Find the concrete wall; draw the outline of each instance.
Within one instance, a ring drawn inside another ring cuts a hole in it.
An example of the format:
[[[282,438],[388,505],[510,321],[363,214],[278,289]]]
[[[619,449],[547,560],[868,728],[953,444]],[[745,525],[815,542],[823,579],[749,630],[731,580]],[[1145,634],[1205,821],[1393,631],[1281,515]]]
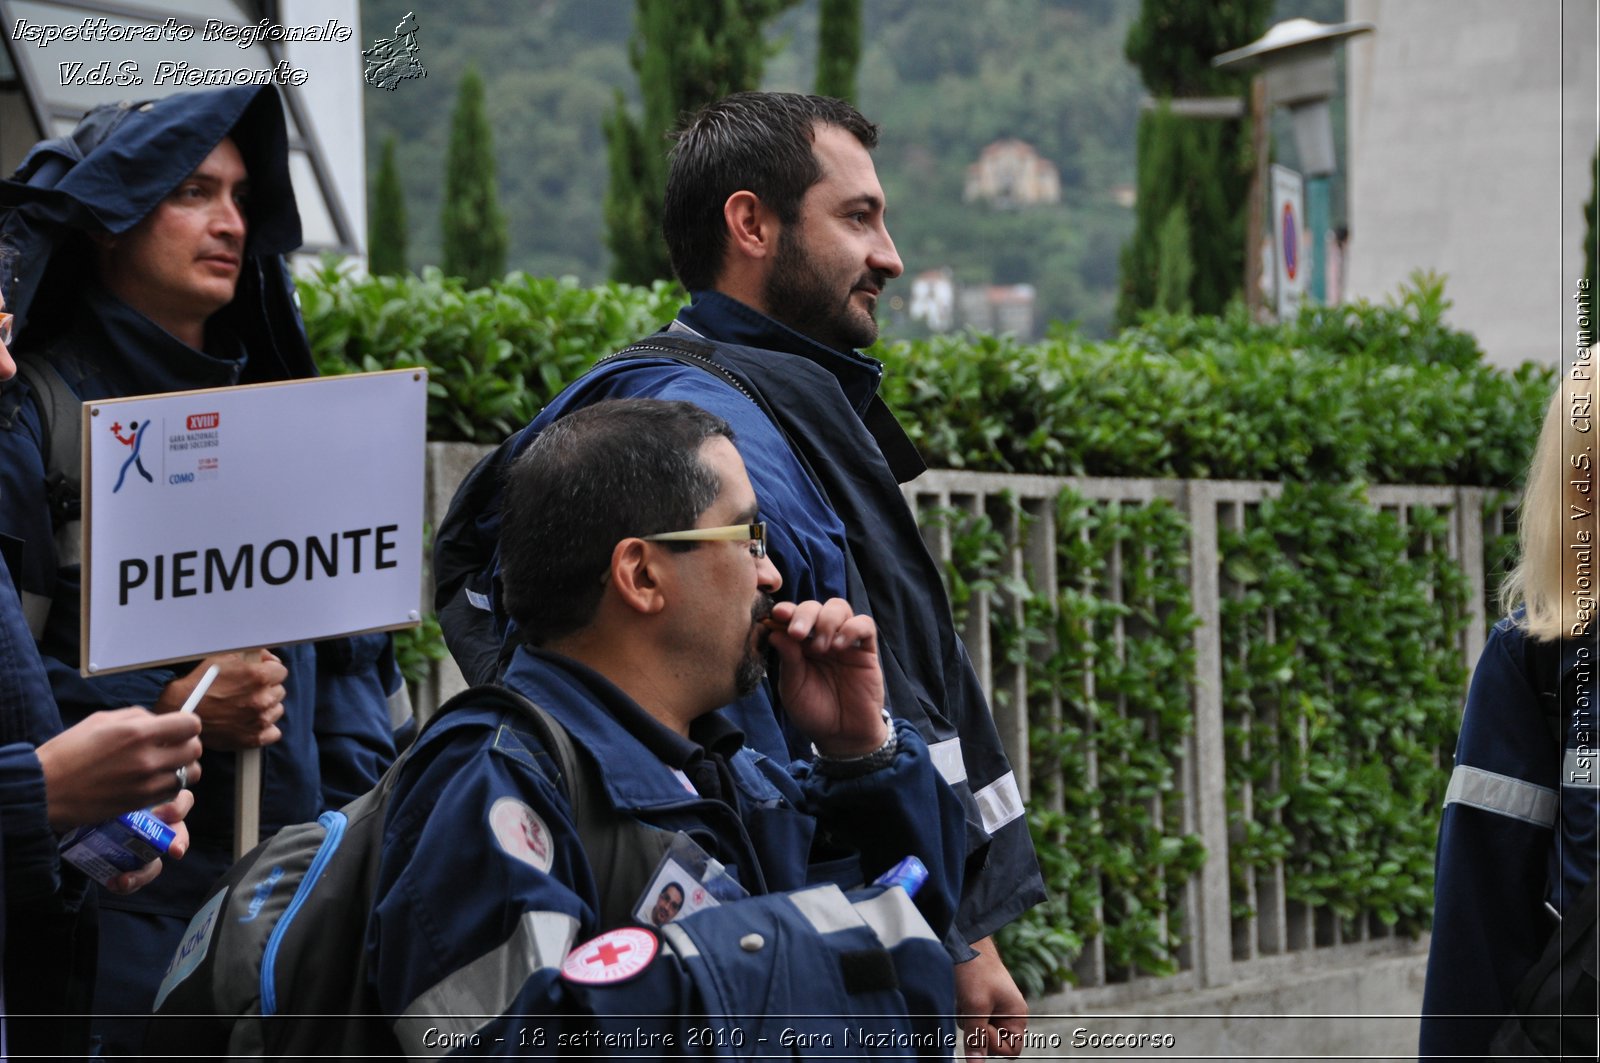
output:
[[[1494,363],[1511,366],[1531,358],[1551,365],[1573,345],[1573,284],[1582,271],[1583,205],[1591,192],[1589,165],[1596,142],[1597,3],[1586,0],[1348,0],[1348,18],[1375,22],[1376,33],[1355,38],[1348,47],[1349,216],[1352,235],[1346,297],[1387,298],[1417,267],[1446,273],[1452,325],[1474,333]]]
[[[1126,1058],[1296,1060],[1310,1057],[1415,1060],[1426,949],[1425,940],[1404,954],[1375,957],[1367,962],[1336,968],[1305,969],[1236,984],[1220,990],[1181,992],[1126,1006],[1078,1007],[1071,992],[1035,1001],[1025,1057],[1040,1059],[1076,1057]]]

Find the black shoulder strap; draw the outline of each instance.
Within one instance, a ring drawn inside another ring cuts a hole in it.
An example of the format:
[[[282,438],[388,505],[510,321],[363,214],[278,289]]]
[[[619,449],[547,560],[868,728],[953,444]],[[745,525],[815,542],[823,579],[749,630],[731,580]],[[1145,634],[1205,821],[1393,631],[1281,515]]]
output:
[[[1527,674],[1535,684],[1542,718],[1558,749],[1565,747],[1564,715],[1562,711],[1561,678],[1564,645],[1562,640],[1538,640],[1524,634],[1524,663]]]
[[[718,376],[760,409],[781,432],[782,428],[770,407],[759,393],[748,387],[729,369],[715,360],[715,346],[702,339],[681,334],[658,333],[602,359],[597,365],[602,365],[615,360],[646,358],[660,358],[699,368]]]
[[[680,324],[675,320],[666,332],[656,334],[610,357],[663,357],[700,367],[721,376],[759,407],[790,443],[790,449],[798,456],[803,452],[797,448],[764,396],[753,389],[747,389],[733,372],[716,359],[716,346],[698,335],[675,327]],[[874,394],[862,418],[864,427],[873,438],[898,483],[908,483],[928,470],[926,464],[881,395]]]
[[[630,924],[634,907],[672,841],[673,832],[652,828],[613,808],[604,791],[599,769],[587,752],[576,746],[563,726],[543,708],[520,693],[492,683],[470,688],[447,701],[429,720],[427,726],[456,707],[501,708],[518,713],[529,726],[530,732],[555,762],[561,777],[555,781],[567,798],[583,849],[594,873],[601,903],[600,917],[602,930]]]
[[[41,357],[19,360],[18,375],[25,380],[37,398],[37,405],[42,421],[42,444],[48,496],[55,525],[59,527],[81,515],[82,426],[81,421],[82,403],[50,359]]]

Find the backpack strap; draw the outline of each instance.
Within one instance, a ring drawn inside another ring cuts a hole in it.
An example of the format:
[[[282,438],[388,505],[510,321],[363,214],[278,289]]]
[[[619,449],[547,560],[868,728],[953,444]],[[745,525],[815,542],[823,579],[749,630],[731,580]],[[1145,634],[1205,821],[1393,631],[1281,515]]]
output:
[[[586,750],[579,748],[564,727],[546,710],[519,692],[492,683],[470,688],[447,701],[429,720],[427,726],[453,709],[462,706],[507,710],[519,715],[544,751],[553,759],[559,776],[552,780],[568,799],[582,847],[593,871],[600,899],[601,930],[630,925],[640,894],[649,883],[660,859],[669,849],[675,832],[652,827],[613,807],[605,791],[600,770]]]
[[[18,361],[18,375],[26,381],[37,398],[37,405],[42,422],[42,455],[53,522],[58,528],[81,517],[82,459],[81,401],[49,358],[30,358]]]
[[[1535,686],[1542,719],[1558,750],[1565,746],[1564,716],[1562,712],[1561,681],[1564,642],[1560,639],[1537,640],[1525,634],[1523,640],[1525,673]]]

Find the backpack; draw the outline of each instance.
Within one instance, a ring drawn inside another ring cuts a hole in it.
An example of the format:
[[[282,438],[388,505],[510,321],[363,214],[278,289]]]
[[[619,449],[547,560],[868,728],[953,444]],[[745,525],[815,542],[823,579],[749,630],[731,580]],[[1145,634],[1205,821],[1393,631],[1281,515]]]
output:
[[[1552,935],[1541,956],[1512,993],[1513,1014],[1505,1019],[1490,1045],[1495,1055],[1513,1055],[1535,1058],[1596,1058],[1600,994],[1600,922],[1597,918],[1599,877],[1592,879]]]
[[[506,471],[519,454],[524,433],[519,430],[478,461],[460,483],[435,534],[432,564],[435,592],[434,604],[448,650],[469,683],[492,683],[501,675],[514,644],[503,638],[503,618],[494,612],[495,574],[489,564],[496,554],[496,539],[482,528],[482,519],[499,513]],[[694,367],[716,376],[758,407],[781,433],[782,427],[763,397],[745,386],[735,374],[713,359],[714,347],[704,341],[677,334],[657,333],[598,361],[596,368],[621,360],[652,358]],[[581,386],[588,373],[567,387]]]
[[[1491,1053],[1536,1058],[1596,1058],[1600,1001],[1600,876],[1591,879],[1551,936],[1538,960],[1522,979],[1512,994],[1513,1013],[1504,1020],[1491,1043]],[[1563,641],[1524,640],[1526,668],[1540,695],[1541,714],[1559,749],[1565,744],[1560,683]]]
[[[383,832],[391,792],[408,755],[402,754],[369,793],[313,822],[286,827],[233,864],[188,926],[158,990],[145,1051],[150,1055],[288,1057],[401,1056],[400,1048],[368,988],[366,934],[382,852]],[[566,794],[601,891],[602,929],[628,924],[632,906],[672,837],[613,810],[605,797],[598,768],[549,714],[519,693],[497,686],[479,686],[451,698],[428,722],[429,727],[460,706],[516,712],[549,756],[556,783]]]

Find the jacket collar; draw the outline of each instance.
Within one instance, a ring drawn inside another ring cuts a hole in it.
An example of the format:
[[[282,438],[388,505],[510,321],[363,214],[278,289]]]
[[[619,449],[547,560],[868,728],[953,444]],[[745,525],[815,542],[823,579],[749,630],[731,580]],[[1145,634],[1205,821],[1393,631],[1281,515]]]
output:
[[[721,342],[804,357],[829,371],[835,378],[853,408],[860,414],[865,412],[880,384],[883,372],[882,363],[857,351],[839,351],[823,345],[742,302],[714,290],[691,292],[691,303],[680,311],[675,323],[703,337]]]
[[[710,746],[729,758],[743,748],[741,732],[717,712],[697,720],[692,730],[694,739],[686,739],[662,725],[606,678],[579,663],[559,655],[524,646],[516,650],[504,679],[505,685],[531,699],[552,715],[600,766],[600,777],[614,806],[624,810],[678,805],[700,798],[685,786],[680,767]]]
[[[119,356],[110,371],[127,375],[142,393],[159,393],[238,384],[245,365],[245,355],[236,337],[213,319],[207,330],[208,346],[215,354],[193,349],[98,285],[85,290],[84,298],[92,315]]]

